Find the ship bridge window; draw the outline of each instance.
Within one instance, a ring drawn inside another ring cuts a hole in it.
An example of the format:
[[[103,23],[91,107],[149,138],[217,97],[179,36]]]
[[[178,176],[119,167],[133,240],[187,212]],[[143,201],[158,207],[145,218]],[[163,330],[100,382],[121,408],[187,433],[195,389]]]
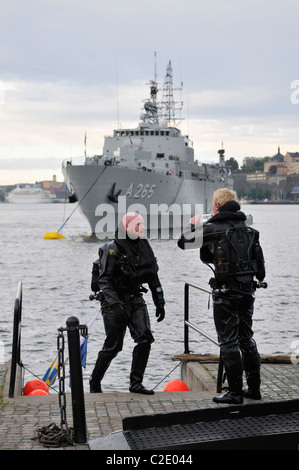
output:
[[[165,154],[163,153],[157,153],[156,156],[156,158],[164,158]]]

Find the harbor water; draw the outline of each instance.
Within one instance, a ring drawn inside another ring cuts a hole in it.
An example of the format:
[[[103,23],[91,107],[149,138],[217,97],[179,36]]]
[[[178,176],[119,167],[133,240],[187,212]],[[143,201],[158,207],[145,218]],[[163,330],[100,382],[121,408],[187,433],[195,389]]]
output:
[[[92,263],[97,257],[98,248],[103,242],[91,235],[89,226],[79,209],[73,213],[62,231],[66,238],[58,240],[43,240],[44,232],[56,231],[74,210],[74,204],[0,204],[0,248],[1,252],[0,265],[1,270],[0,291],[1,306],[0,323],[0,343],[3,362],[11,359],[11,351],[14,301],[18,282],[23,282],[23,297],[21,355],[24,366],[40,379],[57,354],[57,328],[65,326],[68,317],[76,316],[82,324],[87,324],[97,313],[100,304],[89,300]],[[255,228],[260,231],[260,239],[266,262],[268,289],[261,289],[256,292],[254,323],[255,338],[261,354],[290,354],[299,349],[298,293],[299,277],[299,205],[245,205],[241,208],[248,214],[252,214]],[[152,245],[160,267],[159,275],[165,293],[166,305],[166,316],[163,322],[157,323],[153,304],[149,293],[145,294],[150,314],[152,330],[155,337],[143,385],[162,391],[167,381],[179,377],[179,369],[173,370],[176,365],[172,360],[173,355],[184,353],[184,283],[188,281],[207,288],[212,271],[200,262],[198,250],[181,251],[174,240],[152,240]],[[132,350],[135,345],[127,332],[123,350],[112,363],[103,381],[103,391],[128,391]],[[192,289],[190,293],[190,322],[217,340],[213,321],[212,308],[208,294]],[[84,387],[88,392],[88,380],[105,337],[101,315],[90,330],[87,353],[87,364],[84,370]],[[190,349],[197,354],[217,353],[219,348],[191,329],[190,334]],[[34,377],[26,370],[25,381]]]

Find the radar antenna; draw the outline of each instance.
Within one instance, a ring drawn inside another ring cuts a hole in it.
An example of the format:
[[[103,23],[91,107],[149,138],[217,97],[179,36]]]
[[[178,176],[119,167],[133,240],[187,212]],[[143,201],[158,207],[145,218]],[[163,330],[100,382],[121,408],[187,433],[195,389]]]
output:
[[[182,100],[180,103],[178,108],[176,105],[178,104],[174,98],[174,91],[182,91],[182,87],[183,83],[181,83],[181,87],[174,87],[173,80],[173,71],[171,61],[169,61],[164,82],[163,91],[163,96],[161,104],[161,118],[166,120],[169,127],[175,127],[176,121],[181,120],[181,117],[176,117],[176,114],[182,110],[183,104]]]
[[[161,125],[163,121],[166,122],[167,127],[176,127],[176,121],[180,121],[182,120],[181,116],[177,117],[177,113],[181,111],[184,103],[181,101],[178,107],[174,97],[174,91],[181,91],[183,83],[181,83],[181,87],[174,87],[173,80],[173,70],[170,60],[168,64],[164,84],[162,88],[163,92],[163,99],[159,103],[157,97],[159,90],[157,79],[156,60],[156,54],[155,52],[154,73],[154,80],[152,80],[148,83],[150,87],[150,98],[144,102],[144,113],[140,115],[141,120],[140,127],[146,127],[157,128]]]

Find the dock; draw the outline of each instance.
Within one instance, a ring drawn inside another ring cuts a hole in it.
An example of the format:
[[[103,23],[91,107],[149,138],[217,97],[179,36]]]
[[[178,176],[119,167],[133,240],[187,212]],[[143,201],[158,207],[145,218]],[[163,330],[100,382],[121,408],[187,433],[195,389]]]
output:
[[[88,442],[84,444],[63,446],[58,449],[71,450],[93,450],[102,449],[107,438],[106,449],[113,450],[113,440],[111,436],[117,437],[122,432],[124,419],[139,416],[196,411],[207,409],[223,408],[230,405],[217,405],[211,400],[216,392],[216,383],[218,366],[217,359],[208,356],[199,358],[193,355],[174,356],[173,361],[181,361],[181,367],[182,379],[188,381],[189,392],[157,392],[153,395],[144,395],[121,392],[96,394],[84,393]],[[13,398],[9,398],[8,389],[10,363],[0,364],[0,450],[50,450],[37,440],[37,429],[55,423],[60,426],[60,412],[57,394],[53,393],[45,396],[29,396],[17,395]],[[266,356],[262,358],[261,375],[262,383],[261,387],[262,399],[259,403],[268,403],[299,399],[299,369],[298,364],[291,361],[289,357],[272,357]],[[68,426],[72,427],[71,393],[66,393],[66,413]],[[254,400],[244,399],[244,405],[254,403]],[[115,449],[122,449],[121,444],[115,444]]]
[[[0,365],[0,450],[96,450],[115,451],[165,449],[231,448],[243,449],[245,445],[269,449],[299,449],[299,369],[298,356],[261,355],[261,400],[244,399],[243,405],[220,405],[213,402],[213,396],[226,388],[226,383],[222,360],[219,355],[203,354],[190,354],[188,328],[195,328],[200,334],[207,335],[189,322],[189,287],[203,291],[207,290],[190,283],[185,283],[184,353],[173,357],[180,367],[178,377],[186,383],[189,391],[170,392],[158,391],[151,395],[134,394],[129,392],[85,393],[83,387],[79,331],[83,334],[87,326],[80,326],[78,318],[68,317],[66,329],[59,329],[58,341],[60,360],[63,365],[63,331],[67,331],[69,347],[71,391],[64,390],[64,366],[60,380],[60,394],[52,390],[48,395],[23,396],[23,368],[21,357],[22,282],[18,282],[14,308],[14,318],[12,356],[10,361]]]

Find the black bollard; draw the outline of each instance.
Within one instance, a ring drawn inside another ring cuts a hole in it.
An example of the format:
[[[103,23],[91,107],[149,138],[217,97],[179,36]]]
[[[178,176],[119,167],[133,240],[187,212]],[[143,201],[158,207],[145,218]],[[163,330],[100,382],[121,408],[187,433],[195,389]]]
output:
[[[81,359],[80,341],[79,328],[79,320],[73,316],[68,318],[66,322],[67,328],[68,345],[69,353],[70,375],[72,402],[73,418],[74,432],[74,444],[83,444],[87,443],[86,430],[85,405],[84,398],[83,381]]]

